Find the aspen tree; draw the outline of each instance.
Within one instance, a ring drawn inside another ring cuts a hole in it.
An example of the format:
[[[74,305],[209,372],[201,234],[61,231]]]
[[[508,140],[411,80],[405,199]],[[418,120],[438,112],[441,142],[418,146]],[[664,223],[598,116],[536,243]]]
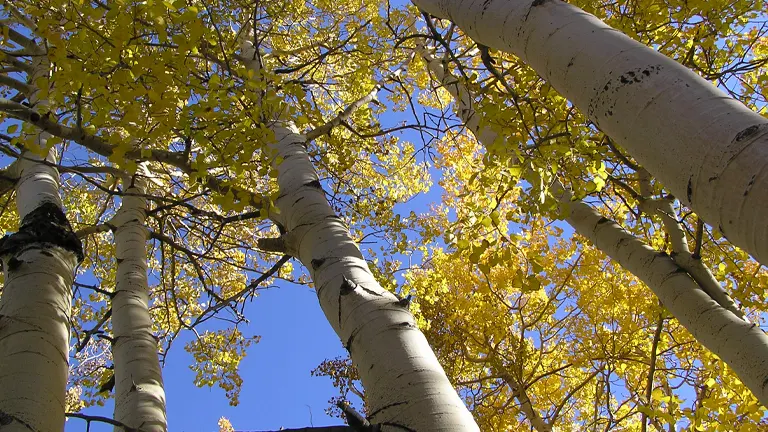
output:
[[[166,432],[165,395],[157,351],[157,342],[152,332],[152,320],[148,309],[149,293],[146,243],[148,235],[146,224],[147,201],[145,197],[147,168],[142,163],[140,172],[123,180],[125,192],[119,209],[110,223],[114,231],[117,264],[116,287],[112,300],[113,356],[115,383],[115,419],[125,425],[144,431]],[[117,426],[115,431],[123,429]]]
[[[581,235],[585,236],[599,249],[614,259],[625,268],[643,281],[682,324],[704,345],[729,364],[763,404],[768,403],[768,339],[763,331],[743,319],[743,312],[737,309],[730,298],[722,289],[706,267],[699,262],[691,264],[689,251],[682,228],[672,221],[664,220],[681,257],[675,260],[662,252],[653,250],[614,223],[607,220],[581,201],[571,201],[571,194],[557,181],[555,194],[559,197],[562,212],[568,215],[565,220]],[[421,43],[415,48],[436,78],[455,99],[457,113],[469,130],[481,144],[487,146],[495,141],[497,134],[488,127],[480,127],[479,118],[473,106],[473,99],[467,88],[442,65]],[[649,201],[644,204],[648,212],[655,205],[666,205],[670,211],[672,206],[667,200],[658,204]],[[645,195],[650,195],[649,186],[643,186]],[[706,281],[707,285],[698,284],[696,280]],[[712,322],[719,322],[722,326],[714,327]],[[594,217],[604,221],[597,224]],[[667,220],[673,218],[665,213]],[[677,296],[669,295],[673,290]],[[630,245],[633,252],[627,252]],[[650,182],[646,177],[644,184]]]
[[[309,271],[323,312],[357,367],[366,390],[366,401],[370,409],[369,422],[382,425],[382,430],[457,431],[479,430],[472,417],[446,376],[424,336],[416,325],[408,307],[408,302],[383,289],[374,277],[358,246],[351,237],[347,226],[331,207],[306,150],[307,140],[290,121],[277,119],[269,122],[275,140],[269,144],[280,194],[270,211],[270,217],[283,231],[277,250],[299,259]],[[260,70],[259,56],[251,42],[244,41],[242,54],[247,66],[257,77]],[[262,247],[276,242],[261,241]]]
[[[72,229],[64,213],[59,192],[59,174],[55,166],[57,153],[54,147],[47,151],[49,134],[40,132],[28,136],[25,144],[27,148],[13,166],[17,180],[15,187],[17,208],[21,225],[18,232],[4,237],[0,246],[5,281],[0,299],[0,404],[0,422],[4,431],[13,432],[17,431],[60,432],[64,426],[65,396],[68,374],[69,336],[72,290],[75,266],[83,257],[82,246]],[[50,68],[45,47],[40,45],[18,33],[14,33],[14,41],[33,54],[33,60],[28,77],[28,102],[42,112],[47,112],[48,104],[46,96],[52,83],[48,79]],[[24,22],[31,30],[35,30],[33,24]]]
[[[674,194],[735,245],[741,247],[762,263],[768,262],[768,225],[764,223],[768,208],[768,132],[768,120],[723,93],[694,72],[671,59],[611,28],[593,16],[560,0],[492,0],[481,2],[458,0],[413,0],[416,6],[435,16],[453,21],[472,39],[491,48],[516,55],[529,65],[595,123],[600,129],[613,138]]]

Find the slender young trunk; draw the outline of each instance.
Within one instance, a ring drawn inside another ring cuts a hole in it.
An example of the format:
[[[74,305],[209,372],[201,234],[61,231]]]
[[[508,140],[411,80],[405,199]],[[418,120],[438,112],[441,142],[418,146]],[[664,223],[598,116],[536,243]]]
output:
[[[16,185],[16,200],[21,226],[18,232],[4,237],[0,243],[0,251],[5,279],[0,305],[0,422],[3,432],[62,432],[64,425],[66,383],[68,378],[69,332],[73,278],[75,266],[83,257],[82,247],[65,216],[59,192],[59,172],[48,163],[56,163],[56,151],[52,148],[45,159],[25,150],[16,166],[19,180]],[[35,58],[29,82],[34,85],[49,74],[49,65],[43,49]],[[47,102],[40,96],[41,89],[36,89],[29,97],[30,104],[46,109]],[[36,145],[46,148],[47,134],[41,133],[35,136]]]
[[[115,379],[115,419],[128,426],[150,432],[163,432],[167,430],[165,406],[165,395],[157,351],[157,342],[152,333],[152,323],[148,307],[149,299],[149,289],[147,275],[147,259],[146,242],[149,234],[145,224],[146,217],[145,180],[137,175],[126,180],[126,185],[120,208],[112,220],[115,238],[117,267],[116,289],[112,302],[112,322],[114,335],[113,356]],[[115,427],[115,432],[122,432],[122,428]]]
[[[572,213],[566,220],[578,233],[590,239],[595,246],[615,260],[624,268],[643,281],[657,296],[671,312],[694,336],[701,343],[725,361],[765,405],[768,400],[768,339],[762,331],[746,322],[742,312],[723,299],[731,300],[709,273],[719,291],[708,285],[701,286],[687,273],[685,268],[665,254],[650,248],[612,222],[610,235],[604,225],[601,240],[608,235],[617,241],[597,241],[589,225],[585,225],[585,218],[601,217],[595,210],[580,201],[571,202],[569,196],[560,200],[561,208],[568,208]],[[481,144],[492,143],[496,135],[488,128],[480,129],[476,113],[471,104],[471,96],[465,87],[449,73],[421,44],[417,50],[437,78],[455,98],[458,114]],[[671,234],[681,254],[688,251],[687,242],[672,230]],[[630,246],[639,252],[630,259],[619,255],[617,251]],[[655,265],[644,265],[640,255],[647,259],[659,257]],[[567,193],[558,182],[553,189],[563,197]],[[680,297],[670,296],[670,285],[678,291]],[[715,320],[729,327],[711,327]],[[729,310],[729,305],[733,306],[735,312]],[[575,209],[579,211],[578,215],[574,214]]]
[[[273,126],[276,143],[271,146],[283,162],[277,166],[280,196],[275,204],[281,213],[271,216],[284,230],[283,240],[287,253],[299,259],[310,271],[322,309],[356,365],[366,392],[366,402],[371,408],[370,423],[382,425],[384,431],[468,431],[479,430],[472,417],[452,386],[425,338],[416,325],[406,303],[381,287],[372,274],[358,247],[350,235],[347,227],[330,206],[306,151],[304,138],[291,124],[277,123]]]
[[[520,404],[520,409],[535,431],[540,432],[552,432],[552,426],[543,419],[538,411],[534,407],[523,384],[518,381],[512,374],[503,374],[502,379],[514,393]]]
[[[490,0],[482,2],[465,0],[412,0],[418,7],[435,16],[452,20],[471,38],[489,47],[516,55],[525,61],[605,132],[616,140],[671,191],[711,225],[718,228],[732,243],[744,249],[761,263],[768,264],[768,225],[764,222],[768,209],[768,120],[726,95],[696,74],[673,60],[611,28],[590,14],[559,0]]]
[[[763,405],[768,405],[768,336],[757,326],[743,320],[717,303],[667,254],[654,250],[613,222],[600,215],[597,211],[580,201],[570,201],[570,194],[561,188],[557,192],[563,205],[571,207],[567,220],[577,233],[587,238],[598,248],[645,283],[656,295],[671,313],[699,342],[725,361]]]

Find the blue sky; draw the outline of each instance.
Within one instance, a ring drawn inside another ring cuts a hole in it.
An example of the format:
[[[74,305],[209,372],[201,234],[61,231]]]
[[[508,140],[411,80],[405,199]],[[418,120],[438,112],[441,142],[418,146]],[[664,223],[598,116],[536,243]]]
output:
[[[166,365],[163,371],[167,397],[169,430],[183,432],[202,431],[218,431],[217,422],[222,415],[228,417],[238,431],[261,430],[277,430],[281,427],[290,428],[341,424],[343,420],[327,417],[324,412],[329,398],[337,394],[329,378],[311,377],[309,372],[325,359],[345,355],[345,351],[320,309],[314,290],[280,281],[277,288],[260,291],[260,295],[246,308],[246,314],[251,321],[250,325],[241,327],[247,336],[261,335],[261,341],[249,348],[247,356],[241,364],[241,374],[244,380],[239,407],[230,407],[222,390],[218,388],[198,388],[193,385],[194,373],[188,367],[193,358],[181,348],[189,338],[189,333],[184,334],[169,353]],[[107,406],[86,409],[82,413],[112,417],[112,403]],[[67,422],[66,432],[85,431],[85,421],[72,419]],[[112,431],[112,426],[94,423],[91,428],[92,432]]]

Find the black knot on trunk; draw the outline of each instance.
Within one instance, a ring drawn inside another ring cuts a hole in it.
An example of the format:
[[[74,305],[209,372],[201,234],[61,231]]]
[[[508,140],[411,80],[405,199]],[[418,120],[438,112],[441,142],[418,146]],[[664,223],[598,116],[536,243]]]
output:
[[[26,247],[35,243],[43,243],[60,247],[77,255],[78,263],[85,259],[81,241],[76,235],[61,208],[53,202],[44,202],[24,217],[19,231],[13,234],[7,235],[0,239],[0,256],[9,255],[13,256]]]

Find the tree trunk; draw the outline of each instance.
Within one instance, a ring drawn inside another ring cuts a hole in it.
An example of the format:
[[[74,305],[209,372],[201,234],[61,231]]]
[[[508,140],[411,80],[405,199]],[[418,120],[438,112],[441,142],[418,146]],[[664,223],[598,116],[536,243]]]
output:
[[[570,201],[570,194],[561,188],[559,192],[561,202],[571,208],[567,220],[576,232],[590,240],[598,248],[640,279],[651,289],[676,319],[702,344],[723,360],[732,369],[763,405],[768,405],[768,336],[757,326],[743,320],[717,303],[670,257],[665,253],[654,250],[581,201]]]
[[[83,258],[82,245],[75,235],[63,211],[59,190],[59,172],[47,163],[56,163],[56,151],[52,148],[45,159],[26,150],[15,164],[19,180],[16,185],[16,200],[21,226],[18,232],[4,237],[0,242],[0,251],[5,279],[0,305],[0,422],[3,432],[62,432],[64,425],[66,383],[68,379],[69,331],[73,279],[75,266]],[[50,69],[45,53],[34,57],[33,68],[28,81],[33,85],[46,77]],[[46,109],[47,104],[38,88],[29,97],[30,104]],[[34,136],[37,146],[46,148],[47,133],[41,133]]]
[[[590,14],[559,0],[489,0],[482,2],[463,0],[412,0],[418,7],[435,16],[452,20],[477,42],[520,57],[610,136],[614,138],[649,171],[707,222],[718,229],[734,244],[744,249],[761,263],[768,264],[768,225],[764,222],[768,209],[768,120],[726,95],[702,78],[673,60],[611,28]]]
[[[625,269],[640,279],[652,290],[678,321],[690,331],[699,342],[725,361],[764,405],[768,401],[768,340],[763,331],[743,320],[743,314],[730,311],[715,300],[688,274],[686,269],[662,252],[652,249],[614,223],[602,217],[592,208],[580,201],[572,201],[559,182],[553,189],[561,196],[560,207],[570,210],[570,216],[566,220],[579,234],[591,240],[597,248],[615,260]],[[496,134],[488,128],[480,129],[476,113],[470,104],[471,96],[465,87],[449,73],[444,68],[423,46],[419,45],[416,50],[424,59],[429,69],[455,98],[458,115],[481,144],[492,143]],[[601,227],[600,238],[596,233],[596,226]],[[687,251],[687,243],[684,248],[678,245],[681,251]],[[597,226],[597,220],[602,218],[603,222]],[[723,291],[720,296],[729,297]],[[684,239],[675,243],[685,243]],[[715,279],[714,283],[721,290]]]
[[[395,295],[385,290],[377,283],[343,221],[337,216],[329,204],[305,148],[305,139],[292,124],[277,123],[273,127],[276,144],[272,145],[277,157],[282,157],[282,163],[277,165],[280,196],[275,203],[280,212],[271,216],[284,230],[283,238],[287,253],[299,259],[310,271],[322,309],[356,365],[366,392],[366,402],[371,408],[370,423],[383,425],[383,431],[466,431],[479,430],[472,417],[446,376],[422,333],[418,329],[405,301],[399,301]]]
[[[366,402],[370,409],[368,421],[382,426],[382,431],[417,431],[422,432],[479,431],[475,421],[449,381],[426,339],[417,326],[406,302],[381,287],[374,277],[347,227],[330,205],[306,149],[307,138],[300,134],[293,123],[274,119],[270,126],[276,138],[269,145],[273,166],[278,172],[279,195],[275,203],[277,210],[269,208],[269,216],[280,229],[284,253],[299,259],[309,271],[316,290],[321,308],[355,364],[366,392]],[[257,73],[261,67],[254,45],[246,38],[242,42],[242,57],[247,67]]]
[[[157,342],[152,332],[152,323],[148,307],[149,295],[146,242],[149,234],[145,225],[146,215],[145,181],[138,175],[127,179],[121,206],[112,221],[115,236],[117,265],[116,290],[112,302],[112,322],[114,335],[113,356],[115,379],[115,420],[134,428],[149,432],[163,432],[167,430],[165,406],[165,395],[157,351]],[[115,432],[122,432],[122,428],[116,427]]]
[[[541,416],[538,410],[533,407],[533,404],[528,395],[527,390],[523,384],[511,374],[505,372],[502,376],[503,381],[507,384],[514,394],[520,405],[520,410],[524,415],[536,432],[552,432],[552,428],[550,424],[545,421]]]

